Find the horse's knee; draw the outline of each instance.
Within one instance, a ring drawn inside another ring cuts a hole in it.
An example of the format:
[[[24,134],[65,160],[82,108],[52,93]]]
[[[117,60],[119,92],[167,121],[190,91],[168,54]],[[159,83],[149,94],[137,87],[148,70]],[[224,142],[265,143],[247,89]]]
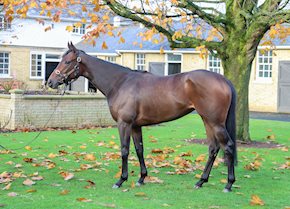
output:
[[[124,158],[128,158],[129,152],[129,148],[127,147],[123,147],[121,150],[121,156],[124,160]]]

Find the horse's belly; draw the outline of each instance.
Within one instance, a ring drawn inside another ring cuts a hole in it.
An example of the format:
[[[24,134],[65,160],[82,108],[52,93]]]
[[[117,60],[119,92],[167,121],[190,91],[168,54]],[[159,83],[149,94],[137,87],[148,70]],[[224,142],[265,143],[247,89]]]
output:
[[[165,106],[160,106],[156,107],[152,106],[145,108],[141,109],[136,119],[136,125],[140,126],[156,124],[168,121],[174,120],[183,116],[193,111],[194,110],[192,107],[188,106],[180,106],[178,107],[174,106],[169,105]]]

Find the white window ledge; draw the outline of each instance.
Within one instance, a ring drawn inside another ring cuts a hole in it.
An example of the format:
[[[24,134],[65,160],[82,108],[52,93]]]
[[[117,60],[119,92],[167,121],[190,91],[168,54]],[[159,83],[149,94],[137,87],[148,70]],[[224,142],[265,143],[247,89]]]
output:
[[[257,79],[252,82],[255,84],[273,84],[273,79],[271,78],[266,78],[268,79],[264,78],[266,79],[260,78]]]

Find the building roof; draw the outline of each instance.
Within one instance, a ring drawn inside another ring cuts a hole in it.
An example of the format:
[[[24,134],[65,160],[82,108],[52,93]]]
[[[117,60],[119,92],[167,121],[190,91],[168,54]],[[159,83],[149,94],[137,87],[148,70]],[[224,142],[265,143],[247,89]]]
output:
[[[85,51],[92,54],[116,54],[119,52],[124,52],[124,51],[128,52],[132,51],[133,52],[146,52],[151,51],[160,52],[160,48],[163,48],[164,51],[171,51],[170,45],[167,39],[165,38],[161,41],[157,43],[153,43],[153,40],[156,39],[160,40],[159,35],[154,35],[151,41],[144,41],[140,35],[141,34],[148,30],[144,27],[140,27],[140,24],[133,23],[130,25],[117,28],[114,37],[107,34],[101,34],[96,40],[96,45],[94,46],[86,41],[83,40],[77,44],[76,43],[76,47]],[[272,41],[276,48],[290,48],[290,35],[285,40],[281,40],[277,38]],[[192,48],[183,48],[181,49],[177,49],[174,51],[191,52],[198,52]],[[105,42],[108,48],[104,49],[102,47],[103,42]],[[125,42],[123,44],[120,40],[120,37],[124,38]],[[116,36],[120,30],[122,32],[120,36]],[[142,47],[139,45],[142,44]]]
[[[148,30],[144,27],[140,27],[140,24],[133,23],[130,25],[117,28],[114,37],[107,34],[101,34],[96,40],[96,45],[94,46],[90,44],[83,40],[76,45],[76,47],[85,51],[88,53],[117,53],[123,51],[154,51],[159,52],[161,48],[166,51],[171,50],[170,45],[165,37],[161,42],[160,35],[154,35],[151,41],[144,41],[140,35]],[[189,48],[182,48],[175,51],[186,51],[190,52],[195,51],[195,49]],[[109,48],[103,50],[102,45],[104,41]],[[123,44],[120,38],[124,38],[125,42]],[[120,36],[117,36],[118,32],[122,32]],[[153,43],[154,41],[159,40],[158,43]]]

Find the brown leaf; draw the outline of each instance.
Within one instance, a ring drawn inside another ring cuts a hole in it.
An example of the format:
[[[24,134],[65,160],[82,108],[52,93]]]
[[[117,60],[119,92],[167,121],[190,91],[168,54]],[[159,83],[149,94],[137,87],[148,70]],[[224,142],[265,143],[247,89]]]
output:
[[[157,177],[150,176],[146,176],[144,180],[145,183],[162,183],[165,182]]]
[[[27,192],[25,193],[33,193],[38,191],[35,189],[30,189],[25,191]]]
[[[262,165],[262,163],[256,160],[256,161],[250,163],[246,165],[245,166],[244,168],[248,170],[255,171],[259,170],[261,165]]]
[[[89,180],[85,181],[89,183],[89,185],[86,185],[84,188],[88,189],[95,186],[95,183],[93,181]]]
[[[95,161],[96,160],[96,156],[95,158],[94,154],[87,154],[84,156],[84,160],[89,161]]]
[[[40,181],[44,179],[44,177],[40,176],[34,176],[30,178],[35,181]]]
[[[158,154],[163,153],[163,150],[159,149],[158,149],[155,149],[151,150],[151,153],[157,154],[160,153]]]
[[[205,160],[206,155],[204,154],[202,154],[198,156],[195,160],[196,163],[204,162]]]
[[[77,198],[77,201],[84,202],[92,202],[92,200],[90,199],[86,199],[88,198],[80,197],[82,198]]]
[[[255,195],[252,195],[251,198],[250,204],[253,205],[264,205],[263,199],[262,201],[259,196]]]
[[[183,152],[178,156],[182,157],[187,156],[192,156],[192,151],[187,151],[189,152]]]
[[[55,158],[57,155],[53,153],[51,153],[47,156],[50,158]]]
[[[66,195],[71,191],[67,190],[63,190],[58,194],[62,195]]]
[[[131,187],[132,189],[135,188],[135,182],[133,180],[131,183]]]
[[[29,146],[25,146],[25,149],[29,151],[33,149]]]
[[[59,173],[64,179],[65,180],[67,181],[73,178],[74,176],[74,174],[72,173],[62,171],[62,172]]]
[[[25,179],[27,180],[23,181],[23,185],[30,186],[34,185],[35,183],[35,182],[29,179]]]
[[[9,190],[11,187],[11,183],[7,184],[4,188],[1,189],[4,190]]]
[[[28,163],[32,163],[33,162],[33,158],[24,158],[23,161]]]
[[[135,192],[135,196],[140,197],[146,197],[147,195],[143,192],[137,192],[136,194]]]

